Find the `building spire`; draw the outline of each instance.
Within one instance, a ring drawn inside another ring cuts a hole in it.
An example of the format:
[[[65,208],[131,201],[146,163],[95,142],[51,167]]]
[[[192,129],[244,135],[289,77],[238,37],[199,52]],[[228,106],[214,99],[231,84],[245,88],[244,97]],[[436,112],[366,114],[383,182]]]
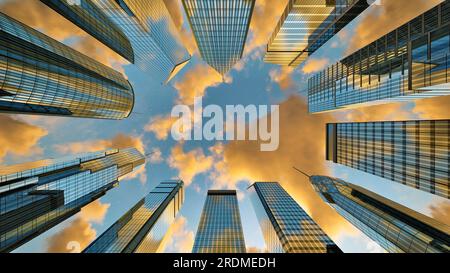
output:
[[[304,172],[294,166],[293,165],[293,169],[307,177],[309,180],[311,177],[311,176]]]

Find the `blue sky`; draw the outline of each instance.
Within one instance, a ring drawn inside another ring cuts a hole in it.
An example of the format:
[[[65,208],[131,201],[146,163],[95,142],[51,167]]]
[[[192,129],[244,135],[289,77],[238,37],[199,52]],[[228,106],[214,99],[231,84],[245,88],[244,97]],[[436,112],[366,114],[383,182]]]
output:
[[[110,191],[100,200],[101,204],[110,204],[102,219],[88,219],[88,228],[98,236],[162,180],[193,174],[193,179],[187,183],[185,201],[176,224],[181,227],[171,234],[166,251],[170,252],[189,251],[197,227],[207,190],[214,187],[237,187],[239,194],[239,203],[247,247],[264,250],[264,241],[251,204],[245,192],[247,187],[252,181],[232,176],[229,184],[218,183],[214,180],[218,164],[225,161],[225,154],[215,155],[209,148],[218,146],[216,142],[199,141],[175,142],[170,136],[166,139],[158,138],[154,131],[148,129],[155,121],[168,115],[179,99],[181,91],[180,83],[186,82],[189,72],[205,66],[199,55],[195,53],[190,63],[167,85],[163,85],[147,71],[142,71],[132,65],[124,65],[123,69],[133,86],[136,93],[135,113],[125,120],[119,121],[21,116],[13,118],[31,125],[45,129],[48,133],[39,139],[25,156],[11,150],[4,156],[2,164],[12,164],[44,158],[57,157],[75,150],[73,143],[79,143],[86,147],[99,147],[106,145],[119,134],[125,135],[143,147],[146,152],[157,151],[161,156],[147,163],[144,173],[140,173],[138,177],[122,181],[119,187]],[[299,91],[306,89],[306,79],[312,74],[305,74],[305,65],[293,70],[285,70],[275,65],[265,64],[262,59],[264,48],[257,44],[252,51],[246,53],[238,69],[232,69],[224,82],[216,81],[214,75],[199,75],[195,78],[202,83],[208,82],[212,85],[204,90],[203,104],[232,105],[263,105],[282,104],[292,99],[292,95],[297,96],[299,101],[305,100],[305,94]],[[329,163],[323,158],[322,162],[317,162],[330,174],[366,188],[423,213],[431,216],[432,212],[429,208],[431,204],[450,204],[447,200],[395,183],[342,166]],[[324,66],[338,60],[347,50],[351,40],[357,35],[358,25],[364,23],[364,18],[374,13],[383,13],[382,7],[372,7],[310,58],[316,62],[306,63],[306,66]],[[415,103],[404,103],[367,111],[363,109],[319,117],[318,119],[348,121],[352,117],[367,118],[371,120],[405,117],[412,119],[428,117],[422,113],[418,114]],[[343,228],[330,234],[344,252],[376,252],[382,250],[364,235],[348,228]],[[71,226],[76,218],[83,216],[77,215],[45,233],[15,251],[20,252],[45,252],[51,239],[58,235],[62,230]],[[319,135],[324,132],[308,132],[306,124],[288,124],[294,128],[298,128],[298,133]],[[193,157],[199,161],[193,166],[177,162],[177,158],[187,159]],[[284,175],[290,179],[297,174],[274,172],[272,176],[278,178],[282,184]],[[79,39],[75,36],[61,39],[66,43],[75,47]],[[301,204],[307,203],[307,207],[312,204],[302,199],[302,195],[293,194],[294,198]],[[252,29],[248,43],[254,43],[258,34]],[[266,7],[258,0],[257,7],[264,16]],[[47,25],[36,24],[42,31],[52,33]],[[83,229],[77,234],[73,234],[74,239],[82,236]],[[177,147],[182,147],[178,155],[173,149]],[[384,22],[372,22],[382,28]],[[296,110],[306,115],[306,108]],[[334,214],[333,219],[346,221]],[[312,217],[319,222],[327,222],[327,219],[317,219]],[[448,118],[448,113],[442,113],[442,118]],[[0,9],[4,3],[9,1],[0,0]],[[271,162],[267,162],[262,168],[270,166]],[[311,143],[311,145],[324,145],[324,143]],[[231,149],[224,142],[225,150]],[[292,183],[288,183],[288,188],[294,187]],[[184,20],[184,29],[189,28]],[[397,26],[401,24],[403,20],[398,20]],[[187,169],[195,169],[186,174]],[[291,165],[284,171],[289,172]],[[264,156],[255,153],[255,157]],[[204,171],[198,171],[205,165]],[[407,13],[403,21],[408,19]],[[235,178],[239,181],[231,182]],[[317,195],[314,202],[318,202]]]

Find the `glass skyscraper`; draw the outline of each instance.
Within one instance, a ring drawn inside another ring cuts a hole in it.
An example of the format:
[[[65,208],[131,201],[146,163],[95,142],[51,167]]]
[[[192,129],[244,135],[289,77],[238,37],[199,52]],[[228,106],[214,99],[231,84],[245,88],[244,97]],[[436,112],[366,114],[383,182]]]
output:
[[[260,225],[262,230],[268,252],[273,253],[340,253],[341,251],[338,247],[324,232],[318,225],[277,182],[258,182],[249,187],[250,197]]]
[[[236,191],[228,190],[210,190],[207,195],[193,247],[193,253],[246,253],[246,249],[240,215]]]
[[[114,23],[120,27],[132,44],[135,56],[135,63],[145,72],[150,72],[150,76],[156,79],[162,79],[166,83],[170,81],[190,60],[191,56],[182,44],[177,30],[163,0],[92,0]]]
[[[99,237],[89,246],[83,251],[86,253],[153,253],[162,251],[164,247],[164,240],[167,235],[168,231],[184,201],[183,181],[166,181],[161,183],[144,198],[140,201]]]
[[[242,57],[253,11],[255,0],[182,0],[187,15],[201,55],[203,59],[221,75],[225,75]]]
[[[346,182],[339,179],[322,176],[312,176],[310,179],[315,189],[325,201],[347,220],[386,250],[391,253],[450,253],[450,227],[433,219],[394,202],[358,186]]]
[[[272,63],[287,66],[297,66],[304,62],[309,56],[334,36],[369,6],[368,0],[290,0],[275,29],[269,41],[264,61],[268,63]]]
[[[117,185],[119,178],[131,172],[137,167],[145,163],[145,157],[134,148],[119,150],[112,149],[102,152],[89,153],[57,159],[52,159],[10,166],[0,167],[0,252],[9,252],[69,218],[80,211],[80,209],[97,199]]]
[[[130,42],[121,29],[112,22],[101,9],[100,9],[90,0],[40,0],[45,4],[88,33],[107,46],[132,63],[134,63],[134,53]]]
[[[409,121],[327,124],[327,150],[326,159],[331,161],[375,175],[430,193],[446,198],[450,198],[449,190],[450,164],[450,120],[434,120],[430,121]]]
[[[108,119],[122,119],[129,116],[134,106],[134,92],[132,87],[122,74],[25,25],[0,12],[0,112],[50,115]]]
[[[340,61],[309,79],[308,86],[308,92],[309,112],[314,113],[342,109],[359,105],[367,105],[409,100],[450,94],[450,1],[447,0]]]

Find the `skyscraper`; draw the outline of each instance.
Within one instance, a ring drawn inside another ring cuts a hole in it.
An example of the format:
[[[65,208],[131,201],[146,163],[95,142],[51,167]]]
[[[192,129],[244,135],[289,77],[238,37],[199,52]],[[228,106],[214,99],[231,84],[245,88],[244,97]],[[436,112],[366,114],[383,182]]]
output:
[[[25,25],[0,12],[0,112],[50,115],[108,119],[122,119],[129,116],[134,106],[134,92],[132,87],[122,74]]]
[[[450,198],[449,188],[450,166],[450,120],[434,120],[430,121],[411,121],[331,124],[327,124],[327,150],[326,159],[353,168],[394,181],[420,190],[446,198]]]
[[[134,53],[130,42],[126,36],[120,28],[106,16],[106,14],[93,3],[92,0],[78,0],[78,4],[76,1],[64,0],[40,0],[45,4],[88,33],[107,46],[132,63],[134,63]]]
[[[226,74],[242,57],[246,40],[255,3],[255,0],[217,0],[213,1],[207,0],[182,0],[183,4],[199,49],[202,58],[213,68],[222,75]]]
[[[322,176],[312,176],[310,179],[315,189],[325,201],[347,220],[390,253],[450,253],[450,227],[424,215],[403,206],[358,186],[346,182],[339,179]]]
[[[277,182],[258,182],[249,187],[250,197],[265,239],[267,250],[271,253],[340,253],[341,251],[338,247],[324,232],[318,225]]]
[[[288,66],[297,66],[304,62],[308,57],[334,36],[369,6],[368,0],[290,0],[275,29],[269,41],[264,61],[270,63]]]
[[[210,190],[207,195],[193,247],[193,253],[245,253],[246,249],[237,198],[236,191],[226,190]]]
[[[160,252],[165,247],[163,242],[167,234],[168,230],[173,222],[184,201],[183,181],[166,181],[161,183],[144,198],[142,199],[89,246],[85,249],[84,253],[151,253]]]
[[[445,95],[450,95],[450,7],[450,1],[445,1],[391,32],[352,54],[309,79],[308,86],[308,93],[309,111],[313,113],[343,109],[350,107],[410,100]]]
[[[143,0],[139,1],[131,0],[95,0],[94,3],[118,26],[119,26],[131,42],[135,56],[135,63],[145,72],[150,72],[150,76],[157,79],[162,79],[166,84],[190,61],[191,57],[186,49],[181,44],[177,28],[175,26],[163,0]]]
[[[52,159],[4,167],[0,167],[0,252],[9,252],[69,218],[80,211],[80,209],[102,196],[109,190],[116,186],[120,178],[131,172],[137,167],[145,163],[145,157],[133,147],[129,149],[117,150],[112,149],[102,152],[89,153],[57,159]]]

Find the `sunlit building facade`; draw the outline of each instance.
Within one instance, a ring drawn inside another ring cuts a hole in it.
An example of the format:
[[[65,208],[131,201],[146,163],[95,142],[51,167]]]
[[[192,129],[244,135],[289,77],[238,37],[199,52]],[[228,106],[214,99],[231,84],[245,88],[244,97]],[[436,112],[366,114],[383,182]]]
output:
[[[412,20],[333,65],[309,79],[308,86],[308,94],[309,112],[314,113],[343,109],[358,106],[363,106],[446,95],[450,95],[450,1],[445,1]]]
[[[191,58],[190,54],[181,43],[177,27],[173,23],[172,18],[163,0],[143,0],[139,1],[131,0],[92,0],[125,34],[130,41],[134,51],[136,65],[145,72],[150,72],[149,76],[165,83],[169,82],[174,77],[187,65]]]
[[[0,112],[63,116],[106,119],[123,119],[129,116],[134,106],[134,92],[132,87],[122,74],[25,25],[0,12]]]
[[[174,221],[184,201],[184,194],[183,181],[163,181],[145,197],[141,200],[115,223],[101,235],[89,246],[83,251],[86,253],[155,253],[160,252],[166,247],[164,243],[171,225]]]
[[[202,58],[221,75],[225,75],[242,57],[253,11],[255,0],[217,0],[213,1],[207,0],[182,0],[187,15]]]
[[[57,159],[52,159],[9,166],[0,167],[0,252],[7,252],[11,251],[64,221],[80,211],[80,209],[102,196],[109,190],[116,186],[120,178],[132,172],[137,167],[145,163],[145,157],[133,147],[129,149],[117,150],[113,149],[102,152],[89,153]]]
[[[283,188],[278,182],[258,182],[249,187],[250,197],[260,225],[266,244],[266,248],[269,253],[342,253],[339,248],[324,232],[318,225],[297,203]]]
[[[295,67],[301,64],[313,53],[333,37],[348,24],[366,9],[369,5],[367,0],[289,0],[288,4],[277,25],[267,45],[267,51],[264,60],[266,62],[286,66],[291,66]]]
[[[386,250],[391,253],[450,253],[450,227],[433,219],[385,198],[358,186],[346,182],[339,179],[322,176],[312,176],[311,181],[315,189],[325,201],[347,220]]]
[[[236,191],[228,190],[209,190],[207,196],[206,201],[203,209],[193,248],[193,253],[245,253],[246,249],[241,221]]]
[[[40,0],[45,4],[85,31],[101,42],[132,63],[134,63],[134,53],[130,42],[121,29],[99,8],[92,2],[93,0]]]
[[[450,172],[449,168],[450,156],[450,120],[424,120],[420,121],[379,122],[327,124],[327,150],[326,159],[352,168],[397,182],[407,186],[446,198],[450,198],[449,183]]]

